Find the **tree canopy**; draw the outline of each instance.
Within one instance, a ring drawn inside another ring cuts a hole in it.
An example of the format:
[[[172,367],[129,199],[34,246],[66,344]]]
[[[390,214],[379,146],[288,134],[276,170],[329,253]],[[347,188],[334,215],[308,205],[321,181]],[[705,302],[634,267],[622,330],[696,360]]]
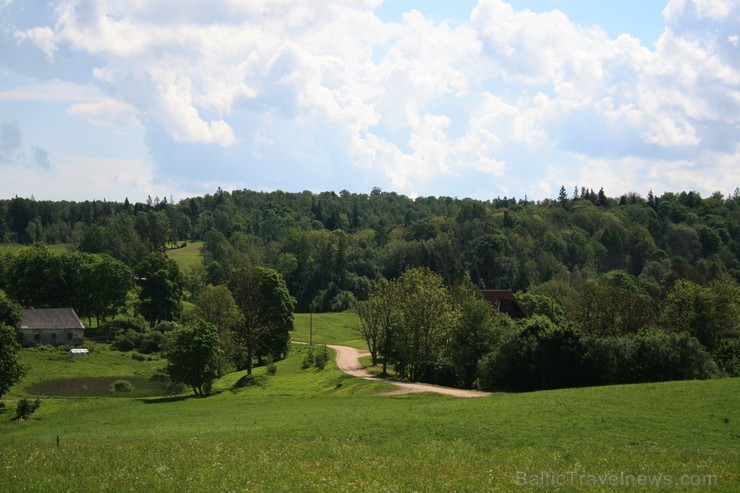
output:
[[[181,383],[191,387],[195,395],[204,396],[210,393],[212,383],[218,376],[220,350],[217,330],[211,325],[203,321],[197,321],[191,325],[181,326],[166,334],[164,356],[168,360],[167,373],[172,381]]]
[[[15,329],[0,322],[0,398],[14,385],[21,380],[26,373],[27,369],[20,361],[18,353],[20,346],[17,342]]]
[[[251,375],[253,358],[271,356],[276,360],[286,356],[291,338],[289,332],[293,330],[293,315],[295,301],[290,294],[281,275],[273,269],[262,267],[253,268],[241,268],[234,271],[229,282],[229,288],[241,313],[241,319],[236,331],[236,344],[242,344],[245,350],[244,366]]]

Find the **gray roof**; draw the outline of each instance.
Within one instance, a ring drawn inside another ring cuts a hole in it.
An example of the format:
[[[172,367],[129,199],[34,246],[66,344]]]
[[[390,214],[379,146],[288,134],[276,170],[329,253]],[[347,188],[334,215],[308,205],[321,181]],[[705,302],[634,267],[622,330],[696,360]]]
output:
[[[84,326],[72,308],[48,308],[34,309],[22,309],[23,318],[21,324],[21,329],[84,329]]]

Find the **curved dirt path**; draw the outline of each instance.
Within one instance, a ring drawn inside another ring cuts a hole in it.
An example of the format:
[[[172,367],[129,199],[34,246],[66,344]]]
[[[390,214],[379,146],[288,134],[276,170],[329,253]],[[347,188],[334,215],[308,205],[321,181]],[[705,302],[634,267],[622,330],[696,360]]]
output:
[[[336,363],[338,368],[349,375],[359,378],[389,383],[395,385],[399,389],[382,395],[396,395],[409,393],[426,392],[432,392],[456,397],[467,398],[482,397],[490,395],[490,393],[478,391],[436,386],[428,384],[399,382],[375,376],[367,372],[362,366],[359,360],[360,357],[369,355],[369,351],[361,351],[355,348],[344,346],[332,345],[327,346],[336,351]]]

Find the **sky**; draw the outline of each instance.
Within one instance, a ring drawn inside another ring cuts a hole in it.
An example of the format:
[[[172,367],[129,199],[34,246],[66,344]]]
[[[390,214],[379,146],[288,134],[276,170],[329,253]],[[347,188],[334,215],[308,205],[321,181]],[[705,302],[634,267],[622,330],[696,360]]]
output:
[[[411,196],[470,197],[485,200],[504,196],[537,200],[556,197],[561,187],[604,189],[608,196],[687,191],[732,193],[740,184],[740,3],[736,0],[365,0],[127,0],[0,0],[0,198],[34,197],[38,200],[145,200],[147,196],[182,198],[233,189],[369,193],[374,187]]]

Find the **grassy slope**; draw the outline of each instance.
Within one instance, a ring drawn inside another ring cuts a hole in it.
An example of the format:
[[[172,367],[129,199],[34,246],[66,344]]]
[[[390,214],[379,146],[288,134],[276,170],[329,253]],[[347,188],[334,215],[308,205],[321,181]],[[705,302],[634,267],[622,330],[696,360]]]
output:
[[[349,378],[331,364],[323,371],[300,369],[306,347],[297,346],[287,360],[279,362],[277,376],[267,377],[262,367],[255,371],[257,385],[231,390],[242,373],[225,376],[217,385],[218,394],[208,398],[113,399],[109,398],[45,399],[38,414],[22,425],[11,420],[11,408],[0,412],[0,444],[5,459],[0,474],[0,491],[315,491],[362,490],[477,491],[496,488],[515,489],[518,470],[533,474],[543,471],[559,472],[649,474],[718,474],[719,490],[732,491],[739,487],[740,379],[574,389],[524,394],[498,394],[488,398],[464,400],[435,395],[374,396],[388,386]],[[125,366],[134,371],[141,362],[132,361]],[[645,487],[631,487],[623,491],[642,491]],[[54,370],[51,361],[43,372]],[[61,436],[59,449],[54,441]]]
[[[367,344],[354,329],[359,325],[359,319],[356,313],[352,311],[338,313],[325,313],[313,314],[313,344],[336,344],[345,345],[362,349],[367,349]],[[309,342],[310,315],[298,313],[294,315],[295,330],[290,338],[295,341]]]
[[[166,255],[177,263],[181,271],[185,272],[189,268],[198,265],[201,261],[201,253],[200,251],[203,244],[202,241],[188,243],[186,247],[167,250]]]

